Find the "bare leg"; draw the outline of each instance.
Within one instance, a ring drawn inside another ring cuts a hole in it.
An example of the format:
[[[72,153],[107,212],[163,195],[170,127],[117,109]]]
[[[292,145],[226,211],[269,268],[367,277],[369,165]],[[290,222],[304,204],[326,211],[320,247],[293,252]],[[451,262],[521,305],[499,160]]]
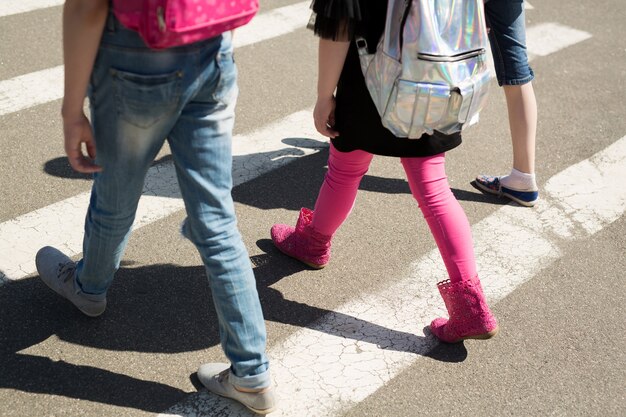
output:
[[[482,191],[493,194],[504,196],[524,206],[534,206],[538,198],[538,190],[535,175],[535,153],[537,122],[537,107],[532,82],[521,85],[507,85],[503,87],[506,98],[513,151],[513,168],[509,175],[501,176],[479,175],[473,184]]]
[[[506,85],[503,87],[507,103],[509,121],[513,150],[513,168],[523,173],[530,174],[534,174],[535,170],[535,146],[537,123],[537,106],[532,83],[520,85]]]

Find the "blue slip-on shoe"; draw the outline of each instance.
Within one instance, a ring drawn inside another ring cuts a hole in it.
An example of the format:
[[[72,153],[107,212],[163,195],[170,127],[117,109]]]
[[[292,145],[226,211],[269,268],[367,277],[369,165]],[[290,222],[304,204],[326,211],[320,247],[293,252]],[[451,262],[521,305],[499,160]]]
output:
[[[482,191],[487,193],[499,196],[503,196],[508,198],[523,206],[530,207],[534,206],[538,199],[538,191],[519,191],[506,187],[501,184],[499,176],[480,175],[476,177],[475,182],[476,187]]]

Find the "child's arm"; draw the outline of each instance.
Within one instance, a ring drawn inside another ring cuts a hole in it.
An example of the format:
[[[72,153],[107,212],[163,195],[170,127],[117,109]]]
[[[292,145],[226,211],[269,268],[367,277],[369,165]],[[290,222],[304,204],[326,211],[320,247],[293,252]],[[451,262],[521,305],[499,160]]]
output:
[[[334,113],[335,107],[335,102],[334,93],[343,67],[350,43],[349,41],[336,41],[325,39],[320,39],[319,45],[318,62],[318,75],[317,94],[318,96],[313,115],[315,126],[318,132],[325,136],[332,138],[337,137],[338,133],[333,128],[335,121]]]
[[[65,71],[65,81],[62,114],[64,124],[65,150],[71,165],[77,172],[92,173],[102,170],[92,160],[95,156],[95,144],[90,125],[83,111],[84,99],[108,12],[108,0],[66,0],[63,12],[63,44]],[[89,158],[85,156],[81,149],[84,142]]]

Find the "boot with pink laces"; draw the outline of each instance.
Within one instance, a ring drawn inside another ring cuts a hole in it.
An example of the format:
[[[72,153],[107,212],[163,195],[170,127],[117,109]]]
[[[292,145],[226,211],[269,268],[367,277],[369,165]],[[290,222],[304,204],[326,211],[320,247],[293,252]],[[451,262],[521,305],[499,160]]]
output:
[[[311,224],[313,216],[313,211],[307,208],[302,208],[295,227],[283,224],[276,224],[271,229],[271,237],[273,242],[278,249],[287,255],[294,258],[315,269],[320,269],[326,266],[329,261],[332,236],[323,235],[317,232],[312,228]]]
[[[433,320],[430,326],[430,331],[440,340],[447,343],[455,343],[467,339],[489,339],[498,333],[498,325],[486,302],[485,297],[479,279],[476,277],[472,279],[453,283],[449,279],[436,284],[443,299],[449,315],[449,319],[439,318]]]

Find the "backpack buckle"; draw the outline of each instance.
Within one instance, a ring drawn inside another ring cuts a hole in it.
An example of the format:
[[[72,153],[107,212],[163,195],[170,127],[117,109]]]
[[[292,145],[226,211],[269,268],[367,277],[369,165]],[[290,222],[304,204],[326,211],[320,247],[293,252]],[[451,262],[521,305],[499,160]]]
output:
[[[358,37],[355,39],[356,45],[360,56],[361,55],[368,54],[369,52],[367,41],[362,37]]]

